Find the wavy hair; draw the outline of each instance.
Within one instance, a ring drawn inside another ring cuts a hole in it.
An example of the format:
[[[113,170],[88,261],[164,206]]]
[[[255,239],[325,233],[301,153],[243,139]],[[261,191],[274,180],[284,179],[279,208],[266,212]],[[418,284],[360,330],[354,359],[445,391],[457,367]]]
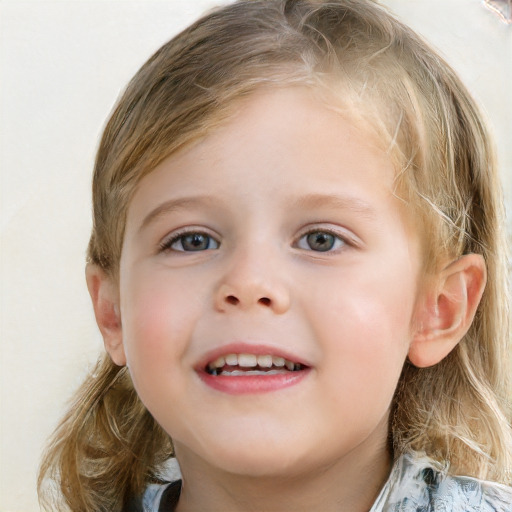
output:
[[[407,450],[421,451],[438,460],[449,461],[453,472],[510,483],[512,466],[509,391],[507,266],[502,200],[492,145],[477,107],[455,73],[423,40],[373,0],[242,0],[210,12],[159,49],[136,74],[115,107],[103,133],[95,164],[93,186],[94,221],[87,259],[117,280],[127,208],[139,181],[169,155],[205,135],[227,119],[239,100],[262,88],[302,85],[323,93],[326,100],[375,133],[397,165],[397,193],[421,220],[425,235],[425,265],[434,270],[442,255],[482,254],[487,265],[488,283],[471,329],[455,349],[435,367],[419,369],[406,361],[393,402],[390,420],[390,439],[395,456]],[[129,496],[140,494],[149,481],[159,481],[162,464],[172,453],[172,442],[139,401],[126,368],[116,367],[105,354],[77,393],[66,415],[55,431],[41,465],[39,483],[41,502],[52,510],[69,508],[74,511],[120,511]]]

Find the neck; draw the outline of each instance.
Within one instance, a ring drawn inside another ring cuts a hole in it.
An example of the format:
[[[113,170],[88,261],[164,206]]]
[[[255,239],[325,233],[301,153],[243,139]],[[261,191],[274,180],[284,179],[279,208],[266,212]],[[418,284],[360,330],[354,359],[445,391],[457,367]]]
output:
[[[184,482],[177,512],[207,511],[229,510],[235,512],[259,511],[300,512],[319,510],[326,512],[368,512],[377,497],[389,474],[392,459],[384,442],[370,457],[361,457],[361,453],[357,450],[327,467],[317,467],[285,477],[277,475],[261,476],[256,477],[219,472],[218,468],[208,470],[204,464],[188,464],[191,459],[180,460]]]

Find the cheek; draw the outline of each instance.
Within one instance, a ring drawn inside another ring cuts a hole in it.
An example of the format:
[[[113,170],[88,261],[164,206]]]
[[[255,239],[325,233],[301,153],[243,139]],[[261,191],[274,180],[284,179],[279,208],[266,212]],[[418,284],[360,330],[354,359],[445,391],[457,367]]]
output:
[[[190,337],[197,311],[199,300],[197,296],[197,290],[193,293],[192,288],[183,283],[178,283],[168,277],[165,272],[159,273],[140,272],[133,274],[123,290],[122,315],[124,343],[129,366],[132,370],[136,367],[149,366],[174,365],[178,359],[182,357],[186,347],[186,342]]]
[[[411,323],[416,288],[411,274],[404,275],[397,266],[387,266],[386,272],[380,271],[381,266],[368,267],[362,272],[347,272],[339,281],[342,285],[338,286],[330,295],[328,304],[319,294],[313,301],[317,306],[311,312],[310,325],[314,325],[316,330],[314,334],[324,346],[324,358],[323,363],[329,370],[326,374],[334,376],[339,381],[337,386],[343,386],[346,398],[363,396],[374,403],[384,403],[387,407],[392,396],[408,351],[411,333]]]
[[[169,404],[178,402],[179,396],[186,393],[186,384],[180,369],[186,353],[198,313],[199,304],[196,291],[192,293],[193,287],[189,287],[170,278],[168,272],[144,272],[144,268],[141,264],[137,272],[133,272],[123,283],[121,308],[123,329],[123,340],[129,371],[136,390],[145,406],[158,418],[162,411],[169,410]]]
[[[343,273],[336,279],[331,279],[323,286],[315,286],[311,302],[314,307],[311,311],[311,323],[320,327],[326,336],[339,339],[341,343],[345,339],[359,339],[358,345],[349,344],[351,348],[363,352],[368,351],[368,355],[376,350],[381,351],[408,340],[416,295],[415,276],[411,273],[405,274],[391,267],[379,271],[377,265],[372,268],[365,268],[358,272],[349,270]],[[328,286],[332,290],[328,293],[324,293]],[[333,287],[332,282],[339,283]],[[314,318],[322,320],[316,322]]]
[[[363,300],[354,300],[338,310],[338,316],[334,311],[326,319],[325,312],[318,336],[328,346],[324,352],[327,357],[325,363],[344,376],[343,378],[355,396],[361,392],[361,388],[374,388],[375,383],[384,386],[388,385],[394,388],[407,354],[409,343],[409,329],[408,322],[384,305]]]
[[[325,324],[337,322],[338,329],[325,331],[321,335],[329,347],[322,362],[322,373],[325,406],[332,407],[335,403],[339,418],[337,422],[356,435],[360,432],[370,432],[373,427],[387,415],[408,351],[407,327],[405,323],[395,323],[390,318],[390,311],[384,305],[363,300],[354,300],[347,306],[342,315],[332,315]],[[340,321],[340,316],[346,319]]]

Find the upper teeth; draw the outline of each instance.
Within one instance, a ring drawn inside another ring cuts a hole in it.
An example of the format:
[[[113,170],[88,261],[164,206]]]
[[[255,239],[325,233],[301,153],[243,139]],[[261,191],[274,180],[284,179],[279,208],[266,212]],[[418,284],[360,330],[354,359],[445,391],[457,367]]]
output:
[[[237,366],[245,368],[253,368],[257,367],[264,368],[271,368],[272,366],[280,368],[286,367],[287,369],[292,371],[301,365],[293,362],[282,357],[270,355],[240,354],[236,354],[232,353],[218,358],[214,361],[208,364],[208,370],[214,370],[219,369],[225,366]]]

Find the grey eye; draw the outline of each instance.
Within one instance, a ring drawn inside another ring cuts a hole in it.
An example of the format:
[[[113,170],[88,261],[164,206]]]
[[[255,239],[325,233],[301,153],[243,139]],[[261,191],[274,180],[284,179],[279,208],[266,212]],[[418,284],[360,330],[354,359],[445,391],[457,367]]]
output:
[[[319,231],[310,232],[302,236],[297,244],[299,248],[319,252],[327,252],[340,247],[346,243],[339,237],[334,234],[327,231]]]
[[[195,232],[179,235],[178,237],[174,238],[167,244],[169,248],[176,251],[187,252],[202,251],[212,249],[216,249],[220,246],[218,242],[210,236],[204,233]]]

